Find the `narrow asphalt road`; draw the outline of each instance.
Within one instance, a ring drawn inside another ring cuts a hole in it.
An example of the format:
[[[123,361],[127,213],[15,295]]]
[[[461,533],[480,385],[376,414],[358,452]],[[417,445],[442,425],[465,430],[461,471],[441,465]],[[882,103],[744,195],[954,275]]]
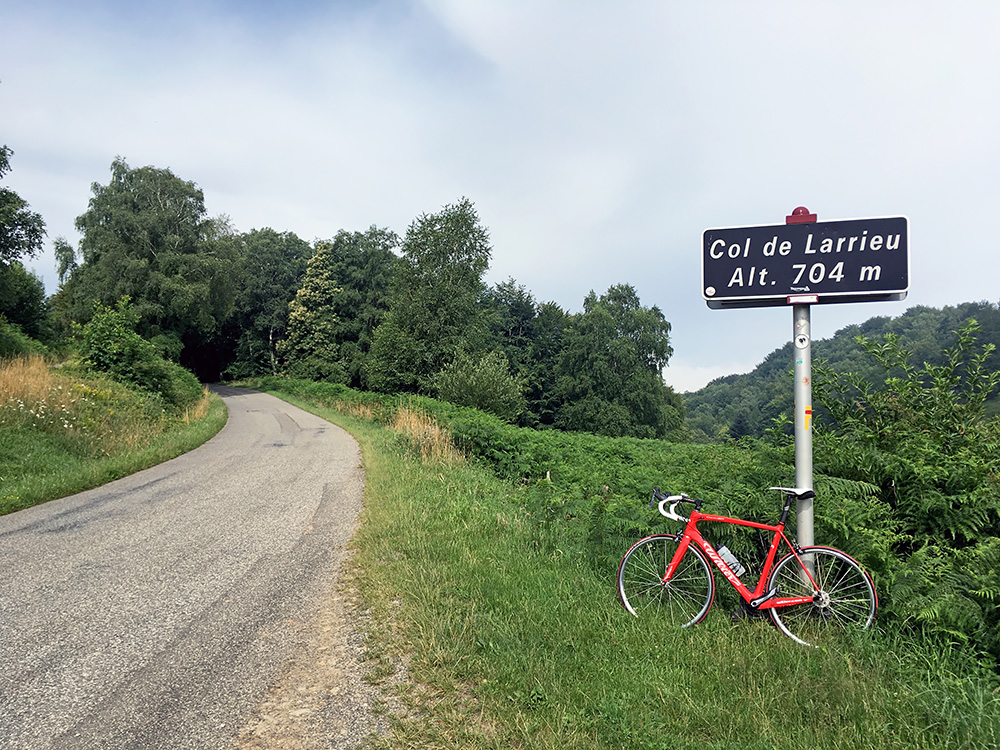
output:
[[[361,507],[363,477],[357,445],[349,435],[327,422],[265,394],[231,388],[218,388],[229,408],[229,423],[214,439],[184,456],[105,486],[0,518],[0,748],[144,748],[227,748],[288,658],[296,626],[309,617],[317,597],[336,577]]]

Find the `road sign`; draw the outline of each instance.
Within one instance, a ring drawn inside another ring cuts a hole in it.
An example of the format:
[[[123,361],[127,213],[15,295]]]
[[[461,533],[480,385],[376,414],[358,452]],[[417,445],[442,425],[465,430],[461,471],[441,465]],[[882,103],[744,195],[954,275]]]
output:
[[[908,225],[905,216],[775,225],[709,229],[703,232],[702,294],[709,308],[782,306],[804,300],[808,303],[826,303],[901,300],[906,296],[909,280]]]

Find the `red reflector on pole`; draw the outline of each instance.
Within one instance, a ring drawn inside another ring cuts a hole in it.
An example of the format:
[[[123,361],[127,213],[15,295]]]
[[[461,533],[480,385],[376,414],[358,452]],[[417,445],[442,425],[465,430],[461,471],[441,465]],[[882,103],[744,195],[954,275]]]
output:
[[[786,224],[813,223],[817,222],[817,215],[809,212],[808,208],[800,206],[793,210],[791,215],[786,216]]]

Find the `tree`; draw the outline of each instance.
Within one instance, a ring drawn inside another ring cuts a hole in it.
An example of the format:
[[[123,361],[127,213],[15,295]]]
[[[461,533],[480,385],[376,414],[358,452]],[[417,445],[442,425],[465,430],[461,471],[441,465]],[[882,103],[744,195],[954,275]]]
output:
[[[491,250],[487,230],[481,226],[473,204],[465,198],[456,204],[445,206],[440,213],[421,216],[410,225],[402,245],[402,254],[389,293],[389,310],[382,324],[376,329],[364,374],[369,387],[382,391],[432,392],[434,376],[462,350],[476,355],[485,349],[487,334],[486,322],[479,303],[484,290],[482,278],[489,265]]]
[[[234,303],[233,326],[238,330],[235,357],[227,372],[236,378],[264,374],[277,374],[279,367],[278,345],[287,335],[289,306],[301,284],[312,249],[309,244],[290,232],[280,233],[268,227],[241,235],[238,240],[239,258],[237,265],[238,289]]]
[[[566,334],[564,347],[558,368],[557,391],[562,403],[557,412],[556,425],[563,429],[588,431],[611,436],[628,436],[662,438],[672,432],[679,433],[683,421],[681,401],[664,382],[661,374],[672,352],[669,342],[670,325],[657,307],[643,308],[633,287],[627,285],[615,285],[599,299],[592,291],[584,301],[584,312],[575,319]]]
[[[13,261],[6,265],[0,265],[0,314],[10,323],[17,325],[23,333],[38,341],[50,339],[44,285],[42,280],[34,273],[27,270],[20,261]]]
[[[492,338],[504,353],[516,377],[525,384],[525,407],[520,416],[520,423],[526,426],[552,426],[558,404],[556,393],[556,366],[563,346],[563,334],[569,323],[569,316],[554,302],[538,304],[527,289],[511,278],[489,289],[483,299]]]
[[[523,285],[518,285],[512,277],[507,280],[499,283],[485,293],[484,300],[490,331],[510,362],[519,368],[524,368],[529,360],[529,351],[532,339],[532,329],[538,308],[533,296]]]
[[[371,347],[375,329],[383,322],[388,308],[388,294],[397,259],[392,250],[400,245],[398,236],[390,230],[373,226],[365,232],[339,232],[330,243],[330,272],[341,291],[331,301],[332,311],[336,318],[332,342],[334,349],[333,355],[347,375],[349,384],[355,387],[361,387],[364,365]]]
[[[45,223],[40,215],[30,210],[27,203],[16,193],[7,188],[0,188],[0,266],[8,264],[25,256],[33,257],[40,251],[45,233]],[[0,180],[11,170],[9,159],[14,152],[5,145],[0,148]]]
[[[336,300],[342,291],[334,277],[332,266],[333,244],[319,241],[313,256],[308,262],[302,285],[289,305],[288,336],[278,344],[278,350],[284,360],[286,372],[292,377],[337,382],[347,382],[347,373],[338,361],[335,335],[338,321],[337,315],[334,310]]]
[[[527,383],[526,400],[526,409],[533,421],[529,426],[551,426],[555,424],[561,402],[557,386],[559,365],[567,331],[573,319],[559,306],[553,302],[539,304],[534,318],[531,322],[527,364],[523,376]]]
[[[64,237],[60,236],[53,241],[53,250],[57,265],[58,278],[60,285],[64,283],[77,266],[76,255],[76,251]]]
[[[75,320],[88,320],[95,300],[109,306],[125,295],[131,298],[138,317],[137,332],[203,374],[217,372],[221,356],[216,338],[220,334],[221,325],[231,312],[235,290],[232,271],[236,253],[235,234],[224,217],[207,218],[202,191],[194,183],[181,180],[169,170],[150,167],[132,168],[121,158],[116,158],[111,167],[111,180],[105,187],[94,182],[87,212],[77,218],[76,227],[83,235],[79,248],[83,263],[71,272],[73,298],[72,313]]]

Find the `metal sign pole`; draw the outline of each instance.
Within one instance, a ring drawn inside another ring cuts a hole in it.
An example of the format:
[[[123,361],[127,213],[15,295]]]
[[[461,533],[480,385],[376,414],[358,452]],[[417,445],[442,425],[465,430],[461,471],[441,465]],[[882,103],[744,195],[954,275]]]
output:
[[[799,490],[813,490],[811,352],[810,306],[815,304],[884,301],[900,301],[906,297],[909,284],[908,220],[903,216],[817,222],[817,215],[800,206],[787,217],[784,225],[761,225],[705,229],[702,234],[702,296],[710,309],[792,306],[793,311],[796,485]],[[797,502],[797,534],[800,545],[814,544],[814,507],[812,499]]]
[[[795,360],[794,371],[794,417],[795,450],[796,489],[813,489],[812,412],[810,304],[793,304],[794,347]],[[814,516],[813,499],[798,499],[796,519],[798,543],[803,546],[814,545]]]
[[[795,447],[796,488],[800,490],[813,489],[812,402],[811,348],[811,318],[810,303],[818,301],[818,298],[801,295],[787,298],[793,305],[794,381],[794,425]],[[802,546],[814,545],[814,511],[813,498],[797,500],[796,519],[797,542]],[[814,223],[818,218],[803,207],[798,207],[786,219],[786,224]]]

